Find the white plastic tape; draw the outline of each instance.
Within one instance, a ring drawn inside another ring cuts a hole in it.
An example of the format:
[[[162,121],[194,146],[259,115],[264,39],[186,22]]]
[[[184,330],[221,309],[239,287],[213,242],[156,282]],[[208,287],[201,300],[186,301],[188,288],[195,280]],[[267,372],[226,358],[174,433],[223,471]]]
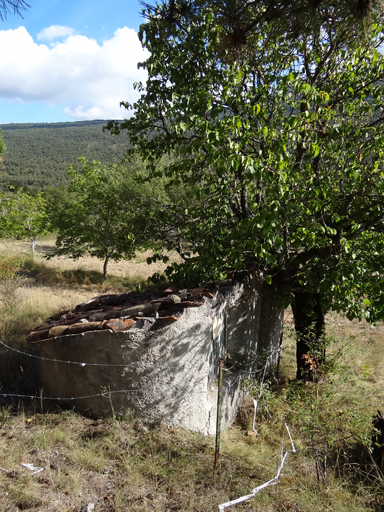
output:
[[[245,501],[253,497],[263,489],[269,486],[278,484],[285,461],[289,453],[294,453],[296,452],[290,432],[287,424],[285,424],[291,443],[292,450],[287,450],[284,455],[284,450],[283,446],[284,442],[284,435],[283,433],[282,446],[282,460],[275,477],[267,482],[253,489],[251,494],[246,495],[238,498],[234,500],[219,505],[219,510],[221,511],[229,507],[236,505]]]

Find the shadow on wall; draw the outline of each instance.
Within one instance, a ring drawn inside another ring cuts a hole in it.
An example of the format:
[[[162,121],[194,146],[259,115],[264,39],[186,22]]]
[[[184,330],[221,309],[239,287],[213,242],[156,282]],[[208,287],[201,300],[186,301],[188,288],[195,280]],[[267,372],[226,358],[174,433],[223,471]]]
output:
[[[283,311],[273,306],[273,295],[261,280],[249,276],[243,281],[219,288],[214,299],[207,298],[202,306],[187,308],[179,319],[166,327],[154,329],[154,322],[141,322],[146,328],[135,328],[122,332],[112,332],[108,330],[93,331],[46,340],[39,343],[41,356],[54,361],[41,360],[40,365],[40,377],[45,396],[68,398],[59,402],[86,412],[92,416],[133,415],[145,423],[163,422],[170,425],[181,426],[208,434],[214,434],[216,422],[217,378],[220,357],[231,356],[226,360],[227,368],[233,368],[225,373],[222,429],[228,427],[234,420],[243,396],[241,384],[244,368],[248,371],[254,369],[261,349],[272,351],[279,349]],[[77,362],[79,364],[66,364],[56,360]],[[213,325],[220,327],[213,331]]]

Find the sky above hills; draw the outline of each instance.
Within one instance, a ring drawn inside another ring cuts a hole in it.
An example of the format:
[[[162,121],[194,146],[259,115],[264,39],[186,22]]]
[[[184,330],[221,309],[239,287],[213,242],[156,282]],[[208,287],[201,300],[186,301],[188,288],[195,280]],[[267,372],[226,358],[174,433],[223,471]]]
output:
[[[144,60],[147,55],[141,47],[137,33],[142,20],[140,0],[27,0],[31,7],[22,16],[8,14],[6,19],[0,22],[0,124],[27,122],[54,122],[101,119],[122,119],[129,113],[119,105],[121,100],[132,102],[139,96],[133,88],[134,81],[146,81],[146,72],[137,69],[137,63]]]

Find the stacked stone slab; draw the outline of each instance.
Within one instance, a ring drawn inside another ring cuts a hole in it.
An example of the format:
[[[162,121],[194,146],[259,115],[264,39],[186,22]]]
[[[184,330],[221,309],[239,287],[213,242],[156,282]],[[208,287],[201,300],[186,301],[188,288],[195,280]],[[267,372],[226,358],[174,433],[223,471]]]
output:
[[[118,295],[104,295],[93,298],[79,305],[72,311],[63,311],[48,319],[47,324],[36,328],[28,337],[28,341],[32,343],[62,336],[83,333],[88,331],[109,330],[116,332],[129,330],[140,317],[155,318],[158,326],[177,321],[182,315],[185,308],[192,307],[198,307],[204,303],[204,296],[213,297],[208,288],[201,288],[187,292],[180,296],[170,292],[164,297],[155,297],[150,293],[139,294],[135,292]]]
[[[207,434],[214,434],[216,426],[217,381],[220,357],[225,357],[228,364],[225,370],[222,415],[222,424],[224,429],[233,422],[243,398],[242,379],[260,365],[260,356],[272,363],[279,355],[283,313],[274,303],[273,289],[260,278],[249,274],[237,274],[233,279],[197,289],[183,291],[167,289],[160,298],[153,293],[100,296],[77,306],[74,311],[61,312],[50,319],[47,324],[34,330],[28,340],[39,345],[42,358],[40,368],[41,384],[45,395],[57,398],[60,405],[69,405],[96,417],[115,414],[135,417],[144,423],[163,422],[170,425],[181,426]]]

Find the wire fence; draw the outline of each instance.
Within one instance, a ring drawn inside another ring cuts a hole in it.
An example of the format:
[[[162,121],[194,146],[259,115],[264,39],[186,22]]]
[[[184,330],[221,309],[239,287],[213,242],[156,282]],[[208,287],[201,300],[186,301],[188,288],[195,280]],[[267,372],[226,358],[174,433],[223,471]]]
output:
[[[0,396],[4,397],[26,399],[33,399],[55,401],[72,401],[100,397],[109,399],[112,394],[149,392],[151,388],[129,388],[131,389],[113,390],[109,390],[98,393],[74,397],[50,397],[34,394],[0,393]],[[27,357],[48,362],[65,364],[79,366],[83,368],[89,367],[124,368],[140,368],[142,363],[122,363],[118,364],[104,363],[95,363],[47,358],[19,350],[6,344],[0,340],[0,345],[6,349]],[[274,354],[281,351],[281,348],[272,351],[263,367],[256,369],[251,369],[257,362],[257,356],[249,363],[234,362],[229,368],[223,368],[229,375],[233,369],[237,367],[237,378],[221,390],[225,392],[238,384],[244,375],[256,377],[259,373],[263,372],[263,382],[268,367],[273,359]],[[145,370],[156,370],[175,369],[180,370],[180,364],[176,365],[157,365],[145,366]],[[186,364],[192,367],[195,361],[192,357],[191,361],[187,361]],[[198,393],[207,394],[207,390],[199,391],[194,390],[194,394]]]
[[[281,354],[282,347],[281,346],[270,351],[263,366],[257,368],[259,357],[255,356],[253,360],[247,363],[236,361],[229,367],[223,369],[229,375],[236,373],[236,377],[227,385],[222,387],[222,392],[228,391],[238,385],[244,379],[244,375],[255,378],[260,374],[262,374],[258,399],[253,399],[254,404],[253,431],[257,433],[256,427],[256,420],[258,404],[262,397],[264,388],[264,384],[268,369],[271,365]],[[36,394],[0,393],[0,397],[59,402],[73,402],[77,400],[83,400],[95,398],[103,398],[110,400],[113,395],[120,394],[130,394],[143,393],[154,390],[151,388],[140,387],[117,390],[104,389],[99,393],[89,394],[81,396],[59,397],[44,396],[42,393]],[[281,447],[281,462],[275,477],[263,484],[254,488],[249,494],[219,505],[219,511],[225,510],[226,508],[233,507],[256,496],[259,492],[269,486],[278,484],[287,457],[289,453],[296,453],[296,451],[288,425],[284,425],[288,433],[291,444],[291,449],[284,451],[284,430]],[[91,367],[122,368],[140,368],[143,363],[120,363],[116,364],[106,363],[98,363],[83,361],[76,361],[48,358],[33,354],[17,349],[6,344],[0,340],[0,345],[5,349],[29,358],[49,362],[79,366],[83,368]],[[157,365],[145,366],[146,370],[150,370],[181,369],[180,364],[176,365]],[[191,358],[191,360],[183,363],[191,367],[195,362],[195,358]],[[198,391],[194,389],[193,394],[207,394],[207,390]],[[34,468],[40,471],[42,468]]]
[[[121,363],[117,364],[103,363],[95,363],[76,361],[64,360],[52,358],[48,358],[39,356],[22,351],[14,348],[0,341],[0,345],[11,351],[21,354],[28,357],[40,360],[58,363],[69,364],[84,367],[88,366],[105,367],[125,367],[138,367],[140,363]],[[164,367],[178,369],[181,367],[179,366],[163,365]],[[161,365],[153,365],[153,368],[160,368],[163,366]]]

